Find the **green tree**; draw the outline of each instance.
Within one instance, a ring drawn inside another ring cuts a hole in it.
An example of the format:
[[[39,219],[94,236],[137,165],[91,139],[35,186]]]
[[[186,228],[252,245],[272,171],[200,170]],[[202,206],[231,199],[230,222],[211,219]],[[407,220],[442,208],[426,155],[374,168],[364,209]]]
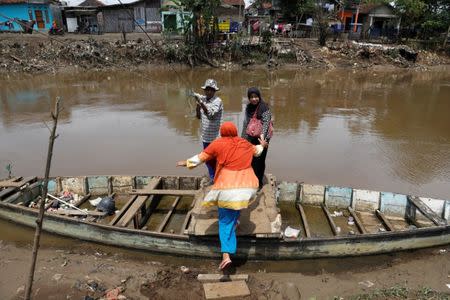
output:
[[[202,61],[211,64],[211,60],[209,58],[209,49],[207,45],[215,41],[217,32],[217,17],[216,10],[219,6],[221,2],[220,0],[177,0],[173,2],[180,7],[183,7],[185,11],[188,11],[192,12],[191,16],[184,22],[186,27],[185,34],[186,43],[190,52],[189,57],[195,61]]]

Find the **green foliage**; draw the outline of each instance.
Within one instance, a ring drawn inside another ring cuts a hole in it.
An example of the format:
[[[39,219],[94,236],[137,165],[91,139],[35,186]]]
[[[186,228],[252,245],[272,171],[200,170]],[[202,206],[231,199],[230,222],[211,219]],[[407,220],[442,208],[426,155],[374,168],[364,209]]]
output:
[[[402,17],[402,26],[415,26],[421,30],[420,37],[425,38],[438,35],[441,33],[446,32],[450,24],[450,0],[394,0],[396,13]]]
[[[315,2],[314,0],[288,0],[284,1],[280,1],[280,8],[284,16],[289,17],[300,16],[304,14],[308,13],[312,14],[314,12]]]
[[[267,52],[270,51],[270,50],[272,46],[272,33],[269,31],[265,31],[261,33],[262,40],[263,46],[263,50]]]

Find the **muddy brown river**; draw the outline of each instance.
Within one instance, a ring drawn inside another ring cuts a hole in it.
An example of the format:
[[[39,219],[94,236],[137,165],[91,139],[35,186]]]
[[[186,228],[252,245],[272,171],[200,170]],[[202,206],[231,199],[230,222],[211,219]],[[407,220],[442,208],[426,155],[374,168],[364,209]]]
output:
[[[450,192],[450,66],[429,71],[403,70],[384,71],[320,70],[303,71],[291,70],[268,71],[264,69],[231,71],[203,69],[192,70],[188,69],[158,68],[140,72],[84,72],[76,74],[43,75],[2,78],[0,84],[0,177],[7,176],[5,166],[11,162],[13,175],[43,175],[49,133],[43,122],[50,123],[49,112],[56,96],[62,97],[64,108],[58,130],[60,135],[55,144],[52,175],[127,174],[169,175],[174,174],[206,174],[205,168],[189,171],[175,167],[175,162],[200,151],[199,122],[193,116],[193,100],[186,95],[191,86],[198,92],[205,79],[211,77],[217,80],[221,89],[218,94],[223,100],[226,120],[232,120],[241,126],[247,88],[251,86],[261,87],[263,98],[270,104],[274,117],[275,133],[271,143],[267,160],[267,171],[274,174],[280,180],[300,181],[405,193],[449,199]]]

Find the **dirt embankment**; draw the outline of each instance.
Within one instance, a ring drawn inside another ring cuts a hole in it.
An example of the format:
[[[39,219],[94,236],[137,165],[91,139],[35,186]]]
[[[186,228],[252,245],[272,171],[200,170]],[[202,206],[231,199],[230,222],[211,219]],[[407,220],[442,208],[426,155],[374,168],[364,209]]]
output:
[[[301,299],[450,299],[450,290],[447,286],[450,282],[450,247],[446,247],[371,257],[312,260],[283,262],[240,262],[229,272],[249,274],[248,286],[252,295],[244,298],[257,300],[280,299],[296,300]],[[159,258],[141,253],[136,257],[131,257],[118,249],[92,246],[83,246],[81,242],[79,246],[68,249],[40,248],[33,289],[33,299],[201,299],[205,298],[202,283],[195,278],[200,273],[217,273],[217,261],[209,260],[195,261],[187,259],[182,263],[189,267],[189,272],[183,272],[179,260],[166,255]],[[0,299],[23,299],[24,285],[28,274],[31,256],[30,246],[21,247],[0,240]]]
[[[376,65],[413,68],[449,64],[450,60],[448,56],[426,51],[416,51],[406,46],[385,46],[352,42],[348,41],[329,42],[326,47],[319,47],[316,40],[306,39],[274,39],[271,47],[252,42],[252,38],[245,43],[237,42],[226,45],[216,45],[202,58],[209,58],[198,61],[181,39],[165,39],[160,36],[152,36],[150,40],[145,34],[137,34],[129,35],[126,42],[118,35],[89,36],[71,35],[52,37],[41,35],[31,37],[26,35],[16,34],[0,34],[0,73],[20,72],[31,73],[56,72],[64,70],[81,69],[125,69],[136,68],[151,64],[179,63],[192,66],[201,63],[224,68],[236,68],[245,67],[256,64],[272,67],[288,64],[296,67],[311,68],[333,68],[337,67],[366,68]]]

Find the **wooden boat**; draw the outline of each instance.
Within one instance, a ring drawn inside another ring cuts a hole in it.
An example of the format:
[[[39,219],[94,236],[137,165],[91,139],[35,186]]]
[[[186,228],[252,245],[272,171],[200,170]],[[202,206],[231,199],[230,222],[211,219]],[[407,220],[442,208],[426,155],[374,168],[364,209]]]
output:
[[[450,201],[383,192],[299,183],[277,182],[273,176],[267,176],[268,182],[247,210],[242,213],[240,226],[238,230],[238,256],[250,259],[293,259],[366,255],[450,244]],[[217,210],[201,208],[201,200],[208,188],[203,186],[202,177],[148,176],[85,176],[52,178],[48,184],[49,194],[58,195],[65,190],[80,195],[73,204],[78,209],[60,209],[53,212],[46,211],[43,229],[47,232],[83,240],[123,247],[177,255],[204,257],[219,257],[220,249],[217,233]],[[0,180],[0,217],[15,223],[34,227],[39,209],[28,207],[39,201],[42,187],[42,180],[35,177]],[[107,216],[90,205],[88,199],[107,195],[114,196],[117,210],[114,216]],[[299,230],[298,237],[287,237],[283,234],[288,226]]]

